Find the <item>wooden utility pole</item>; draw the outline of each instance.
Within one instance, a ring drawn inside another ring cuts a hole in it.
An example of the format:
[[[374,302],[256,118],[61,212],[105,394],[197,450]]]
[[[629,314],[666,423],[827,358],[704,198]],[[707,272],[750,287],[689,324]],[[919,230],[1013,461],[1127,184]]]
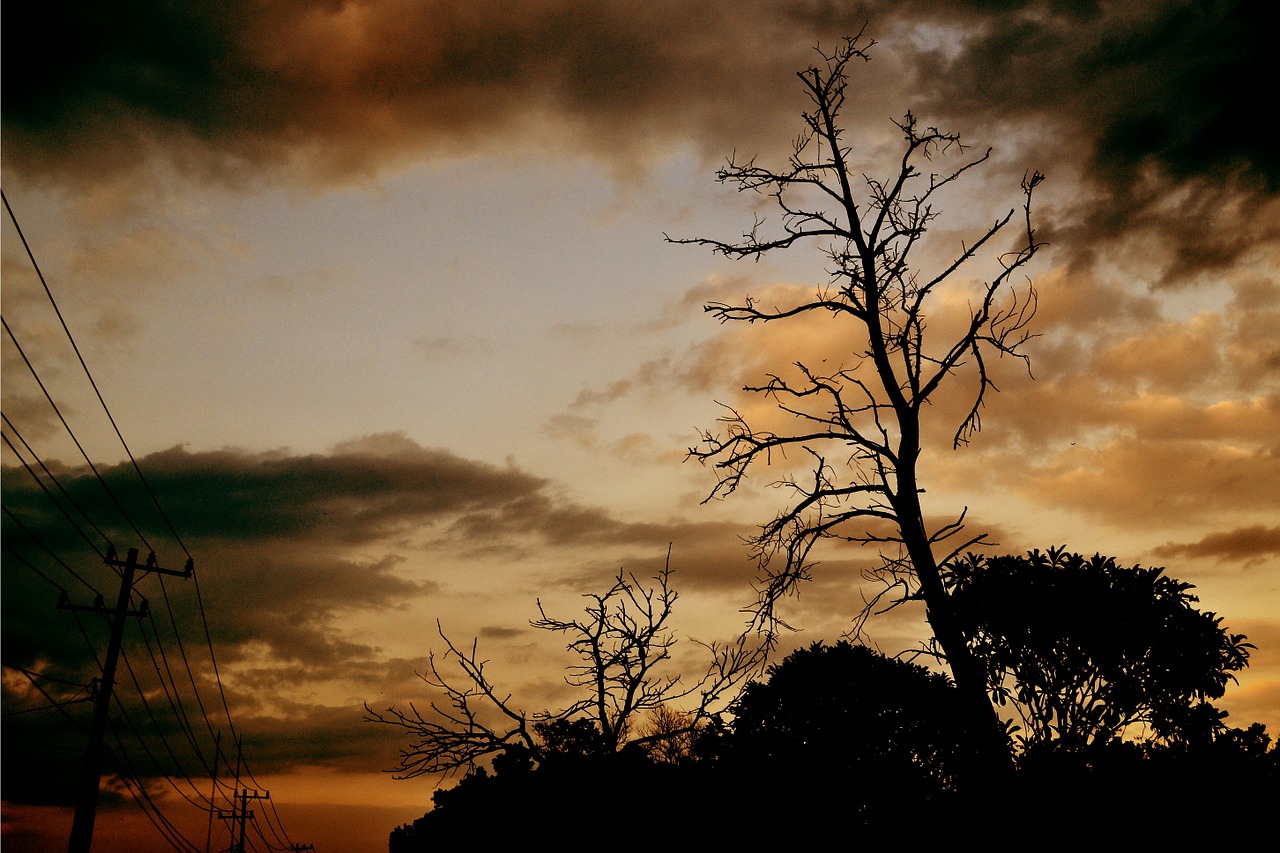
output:
[[[239,794],[240,803],[239,816],[239,832],[236,853],[245,853],[246,848],[245,844],[246,828],[247,819],[254,814],[248,810],[248,799],[265,799],[269,797],[269,792],[255,790],[251,792],[247,789],[242,789]]]
[[[218,817],[223,820],[234,821],[231,853],[243,853],[246,849],[246,825],[249,818],[254,817],[254,813],[248,809],[248,801],[252,799],[268,799],[270,795],[267,791],[250,790],[246,788],[237,790],[233,793],[233,808],[231,813],[219,812]]]
[[[209,801],[210,809],[207,826],[205,853],[210,853],[213,820],[215,811],[213,807],[214,800],[217,794],[217,782],[220,758],[221,729],[215,737],[215,748],[212,772],[211,792]]]
[[[138,549],[130,548],[125,561],[116,560],[114,549],[109,550],[105,560],[106,564],[122,569],[120,590],[111,622],[111,632],[96,697],[94,713],[77,795],[73,824],[68,846],[69,853],[90,853],[100,782],[104,741],[109,719],[114,682],[123,635],[126,616],[145,616],[147,612],[145,602],[139,611],[132,612],[128,609],[136,571],[151,572],[190,577],[194,566],[189,559],[183,572],[158,568],[153,552],[145,564],[138,564]],[[59,609],[102,613],[106,610],[100,601],[89,607],[72,605],[64,593],[59,602]]]

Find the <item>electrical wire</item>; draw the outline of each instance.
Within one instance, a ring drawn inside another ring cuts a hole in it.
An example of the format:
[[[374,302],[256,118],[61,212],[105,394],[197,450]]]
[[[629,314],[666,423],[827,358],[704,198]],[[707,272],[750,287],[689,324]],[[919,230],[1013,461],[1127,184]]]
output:
[[[65,498],[80,514],[84,520],[102,539],[109,547],[113,547],[112,541],[92,520],[87,513],[71,495],[30,446],[6,415],[0,412],[0,417],[16,436],[28,453],[40,467],[43,472]],[[105,559],[105,553],[101,551],[83,531],[66,510],[49,492],[18,450],[12,444],[7,436],[3,436],[4,443],[9,446],[32,478],[69,521],[100,556]]]
[[[88,686],[77,682],[57,678],[33,671],[16,664],[5,664],[10,668],[15,670],[26,676],[36,688],[50,703],[45,706],[4,712],[3,717],[9,717],[39,712],[62,711],[66,706],[94,700],[92,695],[80,696],[89,690]],[[36,682],[37,678],[68,686],[79,687],[78,691],[69,698],[55,699]]]
[[[33,365],[6,321],[0,315],[0,322],[33,377],[61,422],[64,428],[104,490],[140,541],[150,550],[154,551],[98,470],[83,447]]]
[[[42,539],[27,527],[6,505],[0,508],[27,536],[78,581],[92,592],[96,598],[101,598],[103,594],[83,578],[44,543]],[[61,591],[66,592],[65,588],[51,579],[13,549],[5,542],[4,548],[42,577],[54,585]]]
[[[124,747],[118,729],[111,728],[112,735],[119,750],[106,750],[116,770],[116,775],[126,786],[143,813],[162,836],[175,848],[197,853],[198,848],[183,835],[163,813],[152,798]],[[120,711],[127,719],[127,713],[121,705]]]
[[[202,809],[212,807],[212,801],[199,790],[166,736],[160,721],[147,698],[147,692],[143,687],[126,651],[122,648],[121,657],[137,692],[142,706],[158,739],[171,760],[177,773],[191,788],[195,793],[195,800],[176,784],[171,772],[162,773],[175,791],[195,807]],[[152,760],[159,772],[164,770],[147,745],[142,735],[130,720],[129,723],[144,750]]]
[[[242,756],[238,756],[233,785],[218,774],[220,760],[231,770],[229,758],[215,745],[212,762],[207,759],[189,713],[154,616],[148,612],[154,646],[145,629],[141,633],[147,649],[147,655],[178,727],[203,772],[215,782],[209,795],[204,794],[187,771],[177,749],[167,736],[156,710],[147,698],[148,690],[124,648],[121,652],[143,710],[173,765],[173,773],[166,771],[126,709],[124,691],[115,691],[113,698],[133,738],[155,767],[158,775],[163,777],[192,805],[210,814],[210,832],[212,815],[218,811],[213,798],[220,793],[229,799],[234,816],[236,787],[242,777],[251,780],[255,786],[260,787]],[[172,537],[187,558],[187,569],[194,568],[194,559],[131,451],[76,342],[6,196],[3,202],[30,261],[82,369],[136,474]],[[183,836],[161,810],[131,760],[119,730],[112,730],[118,749],[109,751],[121,779],[151,824],[176,848],[194,850],[196,846]],[[56,499],[19,450],[6,436],[4,440],[45,494],[100,557],[115,567],[108,558],[115,553],[111,540],[71,496],[22,436],[7,416],[3,421],[49,479],[109,547],[105,556],[62,503]],[[154,557],[155,551],[89,456],[7,322],[0,316],[0,323],[50,405],[96,479],[128,526]],[[219,738],[200,691],[163,576],[157,573],[172,632],[199,714],[216,745]],[[215,655],[208,617],[197,574],[191,571],[198,611],[215,683],[227,725],[237,743],[241,742],[233,721],[225,688]],[[259,798],[263,803],[261,824],[284,846],[277,846],[268,840],[256,817],[253,823],[254,830],[268,849],[292,850],[296,847],[289,841],[276,807],[269,795]],[[101,595],[63,561],[6,507],[6,514],[56,561],[101,599]],[[77,612],[73,608],[72,613],[90,654],[101,672],[102,662]],[[45,580],[62,591],[63,587],[9,547],[6,541],[5,549],[16,556]],[[195,794],[194,800],[174,778],[180,776]],[[100,616],[111,624],[104,606]],[[67,714],[66,708],[59,708],[60,713]],[[248,840],[256,850],[256,843]]]
[[[28,464],[15,449],[7,436],[0,436],[6,445],[10,447],[28,473],[54,505],[58,508],[71,524],[72,526],[99,556],[105,560],[105,553],[98,550],[96,546],[84,531],[54,497],[35,474]],[[34,533],[24,526],[24,530],[34,538]],[[17,516],[9,512],[10,517],[17,522]]]
[[[78,347],[50,289],[11,207],[6,197],[0,189],[0,196],[34,269],[91,386],[140,480],[179,546],[188,558],[192,556],[181,539],[168,516],[164,511],[149,483],[129,448]]]
[[[215,770],[205,758],[182,698],[154,619],[154,611],[149,609],[146,621],[140,621],[140,632],[153,666],[159,676],[160,684],[192,751],[197,755],[207,775],[213,776]],[[146,626],[149,622],[155,640],[154,647],[147,634]],[[157,649],[160,655],[160,660],[155,659]],[[202,715],[208,724],[207,715]]]

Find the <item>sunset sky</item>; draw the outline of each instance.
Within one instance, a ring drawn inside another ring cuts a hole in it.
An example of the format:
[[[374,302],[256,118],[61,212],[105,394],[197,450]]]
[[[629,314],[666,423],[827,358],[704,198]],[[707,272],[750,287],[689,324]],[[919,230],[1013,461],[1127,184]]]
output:
[[[87,454],[168,568],[194,558],[198,582],[147,577],[138,592],[177,626],[215,729],[227,725],[210,664],[210,643],[244,756],[290,841],[330,853],[385,849],[387,832],[427,810],[435,780],[393,781],[399,738],[362,720],[362,708],[430,701],[418,672],[441,638],[477,639],[492,676],[529,712],[565,705],[562,640],[530,629],[539,598],[552,614],[571,616],[621,568],[651,578],[671,548],[680,662],[697,670],[699,645],[733,637],[752,598],[753,568],[741,540],[782,506],[763,468],[730,500],[703,504],[716,476],[684,455],[728,405],[751,405],[739,388],[803,356],[840,352],[828,328],[720,326],[700,309],[707,300],[808,293],[828,279],[815,246],[736,263],[671,237],[737,238],[770,203],[715,184],[715,171],[731,153],[782,166],[807,105],[795,73],[865,25],[872,61],[853,66],[846,122],[858,172],[893,176],[905,111],[994,153],[947,201],[931,244],[941,258],[1018,204],[1025,172],[1046,173],[1032,216],[1045,247],[1029,270],[1040,297],[1029,375],[1004,363],[977,440],[956,452],[941,434],[923,459],[927,511],[943,516],[967,507],[970,530],[990,532],[1000,554],[1056,545],[1155,566],[1196,585],[1201,605],[1256,645],[1249,668],[1219,703],[1231,724],[1280,726],[1280,147],[1263,129],[1276,91],[1255,0],[868,2],[325,0],[8,4],[3,17],[3,192],[112,417],[178,535],[160,519],[99,402],[7,214],[3,226],[4,489],[4,849],[65,850],[67,767],[74,774],[89,705],[54,711],[22,670],[41,673],[52,696],[69,697],[94,674],[105,631],[56,608],[60,588],[81,605],[116,597],[117,579],[21,467],[38,457],[121,548],[143,546],[96,481],[17,350],[15,338]],[[812,584],[786,606],[790,645],[837,639],[851,627],[873,552],[825,551]],[[107,797],[99,816],[100,839],[134,836],[130,853],[171,849],[128,798]],[[889,654],[919,646],[923,613],[903,609],[870,623],[870,640]],[[162,781],[152,798],[202,851],[208,817]],[[145,632],[129,628],[126,651],[142,661]]]

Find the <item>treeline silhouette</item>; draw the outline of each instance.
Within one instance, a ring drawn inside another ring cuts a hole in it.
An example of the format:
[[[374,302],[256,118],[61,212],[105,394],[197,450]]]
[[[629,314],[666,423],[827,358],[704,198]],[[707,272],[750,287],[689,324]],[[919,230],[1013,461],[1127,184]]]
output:
[[[593,846],[620,848],[706,844],[918,842],[966,839],[994,844],[1141,843],[1183,848],[1193,841],[1271,827],[1280,786],[1280,755],[1261,723],[1232,728],[1211,702],[1247,663],[1250,643],[1223,628],[1221,617],[1196,610],[1192,587],[1155,570],[1053,549],[1020,557],[969,557],[949,563],[947,575],[973,650],[986,663],[992,697],[1006,719],[1007,746],[1016,767],[1009,776],[992,778],[976,754],[987,742],[970,731],[955,684],[942,673],[845,641],[801,647],[745,686],[727,712],[687,732],[678,712],[664,707],[635,739],[618,748],[589,717],[548,719],[533,725],[539,755],[516,743],[496,753],[488,767],[476,763],[451,787],[435,791],[432,811],[390,833],[390,853],[415,853],[449,843],[525,843],[589,838]]]
[[[790,328],[796,352],[746,386],[689,453],[717,476],[707,500],[729,497],[752,475],[773,480],[783,504],[747,543],[757,568],[751,630],[770,649],[785,629],[777,609],[811,577],[815,555],[830,546],[873,545],[883,561],[866,575],[882,587],[855,616],[855,635],[875,612],[922,603],[932,639],[918,660],[894,660],[848,642],[808,645],[765,670],[749,638],[713,650],[705,674],[692,684],[658,675],[652,664],[673,661],[667,620],[675,597],[662,574],[654,591],[623,576],[577,620],[541,619],[534,626],[565,633],[577,659],[564,680],[579,693],[569,708],[528,716],[487,678],[477,648],[453,645],[424,675],[436,698],[428,708],[366,709],[366,720],[399,728],[412,740],[401,752],[401,775],[462,773],[458,785],[434,794],[434,810],[391,834],[391,853],[457,844],[679,849],[778,846],[825,849],[882,841],[911,849],[963,841],[996,848],[1185,848],[1232,832],[1267,831],[1277,800],[1277,753],[1262,725],[1232,728],[1212,703],[1247,664],[1252,645],[1197,608],[1190,586],[1153,570],[1057,550],[1005,557],[963,556],[988,541],[966,529],[966,509],[951,517],[924,506],[932,436],[949,432],[953,450],[974,440],[997,382],[996,360],[1028,362],[1038,298],[1029,276],[1042,246],[1031,214],[1041,172],[1024,174],[1020,201],[955,242],[963,228],[936,229],[941,204],[994,155],[907,113],[895,121],[900,157],[854,150],[863,134],[844,120],[845,103],[866,89],[849,79],[875,44],[859,30],[797,74],[805,100],[790,155],[778,166],[733,154],[715,176],[723,186],[768,200],[739,238],[668,238],[731,258],[756,261],[803,248],[819,254],[827,275],[811,289],[787,288],[704,303],[704,311],[723,323]],[[802,323],[820,321],[833,344],[813,342]],[[918,664],[931,659],[946,677]],[[437,665],[457,664],[456,678]]]

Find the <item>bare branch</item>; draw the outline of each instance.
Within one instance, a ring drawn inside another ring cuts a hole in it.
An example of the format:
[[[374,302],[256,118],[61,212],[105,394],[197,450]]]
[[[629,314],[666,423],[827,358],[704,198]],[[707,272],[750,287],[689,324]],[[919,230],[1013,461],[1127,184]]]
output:
[[[437,630],[447,649],[444,661],[452,660],[464,676],[461,683],[446,678],[434,654],[429,656],[428,672],[417,674],[428,686],[444,694],[440,702],[431,702],[425,712],[411,702],[407,712],[390,707],[382,712],[375,711],[365,702],[365,721],[397,726],[413,739],[413,743],[400,751],[400,764],[392,771],[400,780],[438,772],[447,776],[474,766],[478,760],[516,745],[522,746],[536,755],[539,748],[532,735],[526,713],[511,708],[509,695],[500,698],[484,671],[487,662],[479,659],[475,642],[469,652],[460,651],[437,624]],[[488,721],[494,711],[509,724],[504,728]]]
[[[728,257],[755,258],[806,243],[824,252],[831,280],[811,298],[765,308],[747,294],[741,302],[713,302],[703,308],[721,322],[772,323],[824,313],[848,330],[847,365],[827,376],[796,362],[797,378],[775,374],[742,390],[774,401],[778,412],[794,419],[792,430],[759,429],[728,405],[719,431],[704,431],[689,456],[713,467],[718,480],[706,500],[731,495],[749,472],[797,449],[813,459],[812,477],[798,478],[789,471],[773,483],[788,494],[789,503],[749,543],[759,569],[752,621],[770,640],[781,626],[776,605],[811,575],[810,555],[821,540],[901,547],[900,555],[884,565],[885,591],[866,603],[862,616],[918,597],[925,601],[937,643],[969,701],[975,724],[989,725],[993,753],[1007,742],[986,700],[984,672],[969,652],[944,586],[934,548],[961,534],[963,518],[932,531],[926,523],[916,465],[924,450],[925,412],[943,383],[967,385],[970,394],[954,428],[953,447],[965,445],[981,427],[981,414],[990,393],[997,390],[988,366],[991,355],[1029,360],[1023,350],[1037,305],[1034,286],[1014,287],[1040,247],[1031,224],[1032,194],[1043,178],[1038,172],[1023,179],[1023,232],[1012,251],[992,256],[992,249],[1014,221],[1016,209],[1000,215],[927,275],[915,269],[915,257],[937,215],[933,200],[992,158],[991,148],[971,157],[957,135],[924,125],[910,112],[895,123],[902,136],[901,155],[887,178],[858,173],[852,168],[841,119],[848,86],[847,67],[853,59],[868,59],[859,34],[798,75],[810,104],[785,169],[732,160],[716,175],[719,181],[771,197],[780,215],[771,223],[757,216],[740,241],[699,238],[672,241],[707,246]],[[996,263],[995,275],[981,285],[955,340],[936,341],[928,332],[928,318],[945,286],[981,259]],[[897,532],[892,537],[867,533],[867,523],[888,521]],[[935,169],[948,156],[953,165]]]
[[[549,749],[539,735],[558,722],[590,721],[604,751],[616,751],[631,743],[650,744],[664,737],[678,738],[722,712],[745,681],[763,670],[768,648],[745,633],[732,643],[704,645],[711,657],[706,670],[696,681],[666,671],[677,638],[667,624],[679,595],[671,585],[670,548],[666,564],[651,588],[640,584],[633,575],[619,572],[612,586],[602,594],[588,594],[583,618],[565,620],[549,615],[538,600],[539,618],[531,621],[533,627],[569,636],[566,648],[580,661],[566,668],[565,682],[580,692],[580,698],[558,711],[542,711],[531,716],[513,706],[510,695],[501,695],[484,672],[487,662],[479,658],[475,642],[469,651],[460,649],[437,627],[447,650],[440,661],[430,655],[427,672],[418,676],[441,697],[421,710],[411,702],[407,711],[390,708],[380,712],[365,705],[365,720],[401,728],[413,743],[400,751],[397,779],[437,773],[447,776],[473,767],[483,758],[518,748],[540,763]],[[688,726],[637,736],[637,724],[647,715],[681,703],[692,707],[679,713]],[[457,669],[461,677],[444,675],[445,661]]]

